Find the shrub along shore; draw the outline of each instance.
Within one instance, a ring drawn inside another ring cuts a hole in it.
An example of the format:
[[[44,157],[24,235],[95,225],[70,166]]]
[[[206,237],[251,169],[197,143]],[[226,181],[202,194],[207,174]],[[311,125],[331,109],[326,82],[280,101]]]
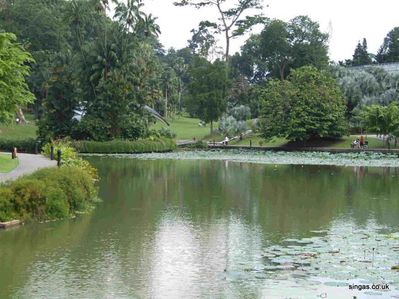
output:
[[[141,153],[158,152],[168,152],[176,149],[176,144],[174,140],[170,138],[161,138],[151,138],[135,140],[134,141],[128,140],[97,141],[73,141],[68,144],[68,146],[75,148],[78,152],[83,153],[115,154]],[[0,150],[2,151],[11,152],[15,146],[19,152],[34,153],[37,151],[43,150],[41,143],[33,138],[27,138],[29,139],[16,140],[0,139]],[[56,140],[55,144],[59,144]]]
[[[76,150],[81,153],[113,154],[143,153],[156,152],[167,152],[172,151],[176,149],[176,144],[173,139],[165,138],[154,138],[152,139],[145,139],[132,141],[124,140],[116,140],[103,142],[93,141],[77,141],[73,142],[73,145]]]
[[[97,199],[97,192],[94,179],[91,174],[80,167],[76,166],[66,166],[59,168],[48,168],[40,170],[31,175],[26,176],[0,186],[0,222],[11,221],[9,220],[18,219],[24,221],[34,220],[41,221],[61,219],[74,216],[79,213],[85,212],[92,207]]]
[[[61,167],[57,168],[45,168],[11,182],[0,185],[0,222],[4,222],[16,219],[23,221],[35,220],[40,221],[54,220],[71,217],[89,210],[98,199],[96,184],[97,178],[97,170],[91,166],[88,162],[78,157],[75,149],[71,147],[69,142],[63,141],[58,141],[53,144],[55,148],[62,150],[63,156]],[[43,148],[43,155],[50,156],[51,144],[46,144]]]

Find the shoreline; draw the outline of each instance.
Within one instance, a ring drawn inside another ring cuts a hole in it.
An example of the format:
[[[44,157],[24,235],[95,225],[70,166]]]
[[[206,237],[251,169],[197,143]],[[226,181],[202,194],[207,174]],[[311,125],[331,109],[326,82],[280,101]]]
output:
[[[277,147],[247,146],[223,145],[209,145],[208,148],[211,149],[224,149],[228,150],[233,149],[243,150],[264,151],[287,152],[320,152],[333,153],[331,154],[338,153],[376,153],[391,154],[395,154],[399,155],[399,148],[393,149],[385,149],[383,148],[379,149],[375,148],[371,149],[363,149],[341,148],[317,147]]]

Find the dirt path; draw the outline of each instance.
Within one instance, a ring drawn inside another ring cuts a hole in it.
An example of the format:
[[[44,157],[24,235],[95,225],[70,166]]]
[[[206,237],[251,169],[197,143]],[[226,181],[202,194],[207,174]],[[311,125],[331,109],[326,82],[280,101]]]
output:
[[[57,161],[53,161],[41,155],[25,154],[18,154],[19,164],[17,168],[10,172],[5,174],[0,172],[0,184],[9,180],[14,180],[24,175],[32,173],[42,168],[53,167],[57,165]]]

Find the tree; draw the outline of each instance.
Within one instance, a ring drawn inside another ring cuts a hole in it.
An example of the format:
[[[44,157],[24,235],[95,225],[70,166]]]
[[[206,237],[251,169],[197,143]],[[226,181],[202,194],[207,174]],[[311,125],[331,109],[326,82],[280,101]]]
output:
[[[353,55],[352,64],[354,66],[364,65],[368,65],[372,63],[372,60],[367,48],[367,40],[364,38],[362,42],[363,43],[358,42],[357,46]]]
[[[210,128],[211,134],[213,131],[213,122],[217,121],[225,110],[226,106],[226,92],[228,85],[228,81],[226,77],[226,66],[222,61],[218,60],[213,63],[211,63],[204,59],[199,57],[194,60],[194,64],[189,71],[191,80],[188,86],[190,97],[190,103],[197,116],[203,121],[211,124]]]
[[[229,57],[231,40],[236,37],[244,34],[250,30],[255,25],[264,21],[264,18],[260,15],[248,16],[243,15],[250,10],[258,10],[262,9],[261,0],[236,0],[234,5],[227,8],[224,7],[227,2],[226,0],[180,0],[174,3],[177,6],[192,6],[198,9],[204,7],[214,7],[217,11],[220,17],[217,23],[207,21],[201,23],[202,25],[206,24],[207,27],[215,29],[217,33],[224,34],[225,40],[225,60],[227,61]]]
[[[347,106],[347,116],[350,121],[353,115],[363,108],[363,106],[375,104],[384,105],[389,105],[392,101],[396,101],[399,97],[399,92],[398,88],[399,84],[399,76],[386,72],[384,69],[376,67],[370,67],[359,69],[354,69],[342,67],[333,67],[332,70],[333,74],[336,78],[339,86],[346,100]]]
[[[324,71],[320,71],[313,67],[307,66],[293,71],[287,80],[280,81],[274,80],[270,80],[265,87],[262,95],[263,101],[262,105],[261,120],[262,133],[265,138],[280,137],[286,138],[293,141],[305,141],[314,138],[337,137],[341,136],[346,133],[345,108],[345,103],[341,93],[333,77],[329,75]]]
[[[399,137],[399,105],[397,102],[393,102],[387,106],[376,105],[366,106],[363,111],[361,115],[365,126],[370,132],[374,132],[381,135],[389,137],[386,140],[388,146],[389,146],[391,137],[395,137],[395,142],[397,137]]]
[[[263,80],[267,77],[278,78],[283,81],[289,74],[291,69],[295,69],[303,66],[310,65],[320,69],[325,68],[328,64],[328,34],[322,33],[319,28],[319,23],[312,21],[308,16],[298,16],[291,20],[287,23],[280,20],[271,20],[266,23],[262,32],[258,35],[251,36],[242,48],[242,54],[252,66],[246,68],[253,71],[250,77],[255,78],[257,82]]]
[[[216,40],[215,36],[211,33],[205,23],[201,22],[198,30],[193,29],[191,30],[192,36],[190,40],[188,40],[189,45],[188,46],[192,51],[193,54],[206,58],[210,57],[213,52],[217,52],[216,47]]]
[[[377,54],[376,59],[378,63],[382,63],[399,62],[399,27],[396,27],[390,31],[385,38],[384,41]]]
[[[34,96],[29,90],[25,77],[29,75],[30,71],[30,68],[28,64],[33,62],[31,55],[23,49],[23,47],[16,42],[17,40],[15,35],[10,33],[0,33],[0,122],[9,121],[14,117],[18,108],[34,101]]]

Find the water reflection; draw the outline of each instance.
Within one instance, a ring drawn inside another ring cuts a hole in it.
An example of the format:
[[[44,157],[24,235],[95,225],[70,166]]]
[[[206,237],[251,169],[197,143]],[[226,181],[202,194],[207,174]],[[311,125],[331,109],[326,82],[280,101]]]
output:
[[[148,298],[192,298],[205,297],[228,298],[282,298],[294,295],[304,298],[313,298],[324,292],[336,298],[358,295],[348,291],[348,284],[354,279],[375,283],[383,279],[393,287],[399,284],[397,274],[389,269],[397,261],[399,246],[398,226],[399,202],[398,198],[397,169],[367,168],[346,168],[330,166],[273,166],[217,161],[140,161],[127,159],[93,158],[92,162],[99,168],[101,178],[100,191],[103,202],[92,214],[68,221],[26,226],[21,229],[0,233],[0,298]],[[399,293],[382,293],[381,297],[394,295]]]

